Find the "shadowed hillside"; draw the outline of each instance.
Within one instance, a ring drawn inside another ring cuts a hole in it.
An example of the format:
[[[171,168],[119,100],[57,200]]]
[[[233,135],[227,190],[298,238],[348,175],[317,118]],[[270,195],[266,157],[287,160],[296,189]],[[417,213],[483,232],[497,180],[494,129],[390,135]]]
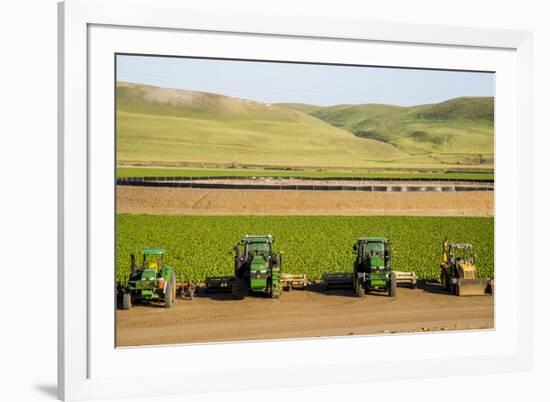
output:
[[[360,137],[382,141],[395,146],[404,152],[413,155],[431,154],[436,158],[444,160],[456,155],[458,160],[480,159],[480,155],[489,162],[493,160],[494,132],[494,97],[462,97],[436,104],[405,107],[375,104],[353,105],[340,105],[329,107],[313,107],[308,110],[307,105],[300,105],[300,109],[337,127],[345,129]],[[284,104],[288,107],[294,107],[293,104]]]

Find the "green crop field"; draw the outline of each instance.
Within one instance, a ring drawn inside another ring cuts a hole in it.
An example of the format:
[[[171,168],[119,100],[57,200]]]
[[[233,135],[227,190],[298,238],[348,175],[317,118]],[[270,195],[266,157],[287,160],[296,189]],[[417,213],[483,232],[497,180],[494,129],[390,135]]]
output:
[[[453,242],[470,242],[476,247],[478,259],[477,264],[481,276],[494,276],[494,218],[450,217],[410,217],[260,216],[175,216],[129,215],[117,215],[117,281],[128,280],[130,253],[139,254],[141,247],[163,247],[167,249],[166,262],[176,270],[179,280],[202,281],[208,275],[231,275],[233,271],[232,247],[246,234],[272,234],[275,238],[275,250],[282,251],[285,256],[283,271],[290,273],[306,273],[311,280],[319,279],[324,272],[351,271],[354,258],[352,247],[358,235],[387,236],[395,243],[394,270],[415,271],[421,278],[430,279],[439,278],[442,241],[446,236]]]
[[[482,180],[494,180],[494,173],[470,172],[466,171],[462,172],[443,172],[439,173],[433,172],[369,172],[347,171],[326,171],[266,170],[244,169],[195,169],[175,168],[119,167],[117,170],[117,177],[156,177],[160,176],[167,177],[179,176],[202,177],[220,177],[231,176],[254,177],[309,177],[313,178],[336,177],[388,178],[433,179],[459,179]]]

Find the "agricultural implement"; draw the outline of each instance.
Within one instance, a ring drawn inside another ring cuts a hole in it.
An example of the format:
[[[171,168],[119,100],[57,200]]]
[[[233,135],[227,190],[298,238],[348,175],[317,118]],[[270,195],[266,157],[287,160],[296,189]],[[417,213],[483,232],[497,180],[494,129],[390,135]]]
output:
[[[194,282],[190,281],[187,281],[183,282],[178,282],[176,286],[177,290],[176,293],[181,299],[192,300],[193,300],[195,295],[197,286]]]
[[[283,290],[290,291],[294,289],[306,289],[308,283],[306,274],[292,274],[280,273],[280,286]]]
[[[334,273],[324,273],[322,277],[322,281],[324,284],[326,290],[338,288],[352,288],[353,284],[353,280],[354,274],[350,272],[338,272]]]
[[[121,288],[122,306],[123,309],[130,309],[133,304],[145,302],[162,301],[167,308],[171,307],[176,298],[176,275],[172,268],[164,264],[163,257],[166,251],[162,248],[145,248],[141,250],[142,259],[141,264],[137,265],[133,253],[131,256],[131,273],[127,285]]]
[[[235,254],[234,263],[235,276],[231,281],[233,297],[237,299],[242,299],[250,292],[266,294],[273,298],[278,298],[280,294],[280,275],[283,259],[282,255],[274,253],[273,248],[274,238],[270,235],[257,235],[253,236],[247,235],[234,247]]]
[[[443,259],[440,265],[441,269],[440,279],[442,287],[447,291],[458,296],[477,295],[483,295],[492,293],[492,285],[489,278],[478,278],[475,263],[475,254],[474,247],[468,243],[448,243],[446,238],[443,243]]]
[[[205,283],[204,289],[206,293],[223,293],[232,291],[232,282],[235,278],[232,276],[211,276],[206,278]]]
[[[406,284],[416,287],[416,276],[414,273],[396,272],[392,271],[391,258],[393,250],[393,246],[387,238],[373,237],[359,237],[353,248],[356,257],[352,273],[340,272],[342,273],[324,273],[323,280],[326,289],[335,288],[352,288],[358,297],[364,296],[367,291],[376,290],[386,291],[393,298],[396,294],[396,289],[398,284]]]
[[[397,286],[408,286],[414,289],[416,288],[417,282],[417,277],[415,272],[395,271],[391,271],[395,274],[396,278]]]

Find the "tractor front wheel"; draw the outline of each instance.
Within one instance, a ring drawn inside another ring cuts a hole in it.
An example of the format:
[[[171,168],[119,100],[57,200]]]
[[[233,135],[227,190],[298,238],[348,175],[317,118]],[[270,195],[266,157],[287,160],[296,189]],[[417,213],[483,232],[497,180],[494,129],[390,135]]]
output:
[[[171,275],[172,289],[173,303],[175,303],[177,298],[177,280],[175,272],[172,272]]]
[[[442,288],[446,291],[450,291],[450,282],[447,274],[445,270],[442,270],[440,275],[440,279]]]
[[[174,292],[175,282],[172,277],[171,281],[167,283],[164,296],[165,302],[164,306],[167,308],[173,307],[172,306],[174,299]]]
[[[457,289],[458,284],[453,284],[451,279],[449,279],[448,289],[451,295],[456,295]]]
[[[277,285],[273,285],[273,283],[270,283],[270,294],[271,298],[279,298],[280,294],[279,288]]]
[[[388,293],[390,297],[395,297],[396,295],[397,284],[396,275],[393,271],[390,275],[390,280],[389,291]]]
[[[131,300],[131,293],[128,291],[124,290],[122,294],[122,309],[124,310],[128,310],[130,309],[132,305]]]
[[[365,296],[365,284],[363,280],[361,279],[356,279],[356,293],[357,297],[361,298]]]

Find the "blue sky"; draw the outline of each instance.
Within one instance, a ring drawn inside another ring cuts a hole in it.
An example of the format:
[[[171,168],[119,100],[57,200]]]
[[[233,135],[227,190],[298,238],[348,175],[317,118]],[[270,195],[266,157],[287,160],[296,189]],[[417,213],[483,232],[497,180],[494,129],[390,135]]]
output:
[[[406,106],[438,102],[461,96],[494,96],[494,73],[443,71],[368,67],[313,65],[284,63],[194,59],[165,57],[117,55],[117,80],[141,83],[163,87],[216,93],[268,103],[291,102],[305,103],[324,106],[344,104],[380,103]]]

